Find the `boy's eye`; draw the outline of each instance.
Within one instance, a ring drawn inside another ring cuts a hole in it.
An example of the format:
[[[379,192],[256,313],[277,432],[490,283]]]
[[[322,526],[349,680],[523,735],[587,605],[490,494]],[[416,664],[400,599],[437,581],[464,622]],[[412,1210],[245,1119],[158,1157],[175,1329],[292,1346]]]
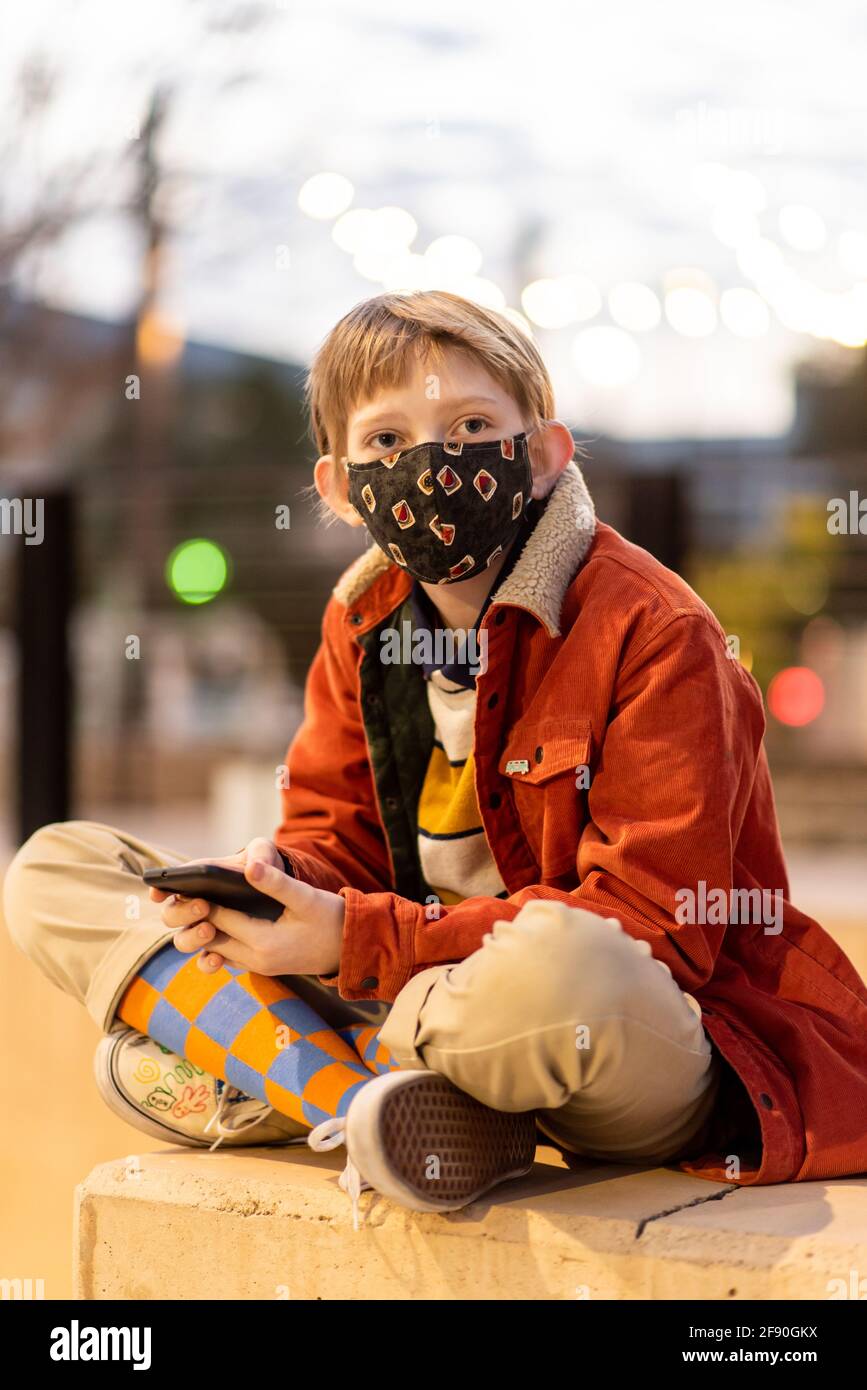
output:
[[[450,433],[448,439],[458,442],[461,436],[461,430],[465,430],[470,436],[476,436],[482,433],[490,427],[490,422],[485,417],[468,417]]]
[[[366,447],[370,448],[381,454],[387,454],[394,451],[398,447],[400,437],[395,431],[378,431],[369,441]],[[465,430],[471,435],[478,435],[489,427],[489,422],[483,417],[469,417],[451,433],[450,437],[458,437],[461,429]]]

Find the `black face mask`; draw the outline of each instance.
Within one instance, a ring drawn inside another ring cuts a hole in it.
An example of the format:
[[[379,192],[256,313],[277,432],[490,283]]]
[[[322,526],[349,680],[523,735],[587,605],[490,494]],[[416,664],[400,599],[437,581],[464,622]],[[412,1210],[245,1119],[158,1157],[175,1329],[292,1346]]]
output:
[[[532,477],[526,432],[495,441],[423,443],[368,463],[346,463],[349,499],[381,549],[415,578],[426,583],[449,584],[480,573],[506,550],[519,531],[531,497]]]

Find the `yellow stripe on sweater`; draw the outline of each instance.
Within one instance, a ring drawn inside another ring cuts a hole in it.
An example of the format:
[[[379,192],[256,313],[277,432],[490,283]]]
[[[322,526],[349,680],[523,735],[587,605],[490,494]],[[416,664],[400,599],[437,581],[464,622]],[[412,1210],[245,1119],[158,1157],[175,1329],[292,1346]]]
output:
[[[434,746],[419,800],[417,818],[420,833],[430,835],[453,835],[466,831],[479,830],[482,825],[474,785],[474,763],[472,753],[461,768],[450,765],[444,749]]]

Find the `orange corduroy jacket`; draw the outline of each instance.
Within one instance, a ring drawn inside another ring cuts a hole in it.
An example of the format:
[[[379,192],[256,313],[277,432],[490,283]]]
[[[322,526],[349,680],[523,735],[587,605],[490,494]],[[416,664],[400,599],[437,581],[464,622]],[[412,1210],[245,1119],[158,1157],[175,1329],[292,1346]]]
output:
[[[826,1178],[867,1171],[867,989],[848,958],[821,926],[791,904],[763,737],[765,720],[760,688],[727,649],[725,635],[711,612],[684,581],[596,518],[579,469],[569,464],[506,581],[494,592],[481,626],[487,634],[487,666],[478,678],[474,754],[478,801],[486,836],[509,897],[469,899],[431,912],[415,856],[415,803],[429,753],[426,703],[395,682],[421,680],[418,670],[393,668],[386,682],[376,646],[380,630],[405,614],[411,578],[374,547],[344,573],[324,613],[321,645],[308,675],[304,722],[289,748],[282,823],[275,838],[299,877],[344,896],[346,915],[339,975],[331,981],[347,999],[393,999],[415,972],[471,955],[497,919],[511,918],[529,901],[549,898],[618,919],[670,967],[674,980],[700,1003],[705,1029],[722,1058],[729,1083],[719,1092],[719,1146],[681,1163],[683,1170],[717,1182],[733,1178],[730,1155],[750,1134],[759,1142],[735,1175],[742,1184]],[[719,913],[720,891],[741,909]],[[735,890],[753,890],[751,912]]]

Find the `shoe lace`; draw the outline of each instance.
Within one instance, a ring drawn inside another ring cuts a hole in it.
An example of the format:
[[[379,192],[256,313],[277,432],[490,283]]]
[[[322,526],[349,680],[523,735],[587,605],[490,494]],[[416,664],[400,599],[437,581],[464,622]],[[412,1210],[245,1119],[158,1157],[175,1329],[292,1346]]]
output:
[[[312,1129],[308,1137],[308,1145],[316,1152],[328,1152],[345,1143],[345,1119],[341,1117],[332,1117],[322,1122]],[[348,1195],[352,1203],[353,1227],[354,1231],[359,1231],[359,1198],[362,1191],[371,1190],[371,1184],[365,1180],[351,1158],[347,1157],[346,1165],[338,1180],[340,1188]]]
[[[259,1123],[272,1113],[273,1107],[267,1102],[248,1096],[237,1087],[224,1084],[218,1097],[215,1113],[204,1127],[204,1133],[210,1133],[213,1127],[216,1131],[218,1136],[210,1146],[209,1151],[213,1151],[227,1138],[251,1128]]]

